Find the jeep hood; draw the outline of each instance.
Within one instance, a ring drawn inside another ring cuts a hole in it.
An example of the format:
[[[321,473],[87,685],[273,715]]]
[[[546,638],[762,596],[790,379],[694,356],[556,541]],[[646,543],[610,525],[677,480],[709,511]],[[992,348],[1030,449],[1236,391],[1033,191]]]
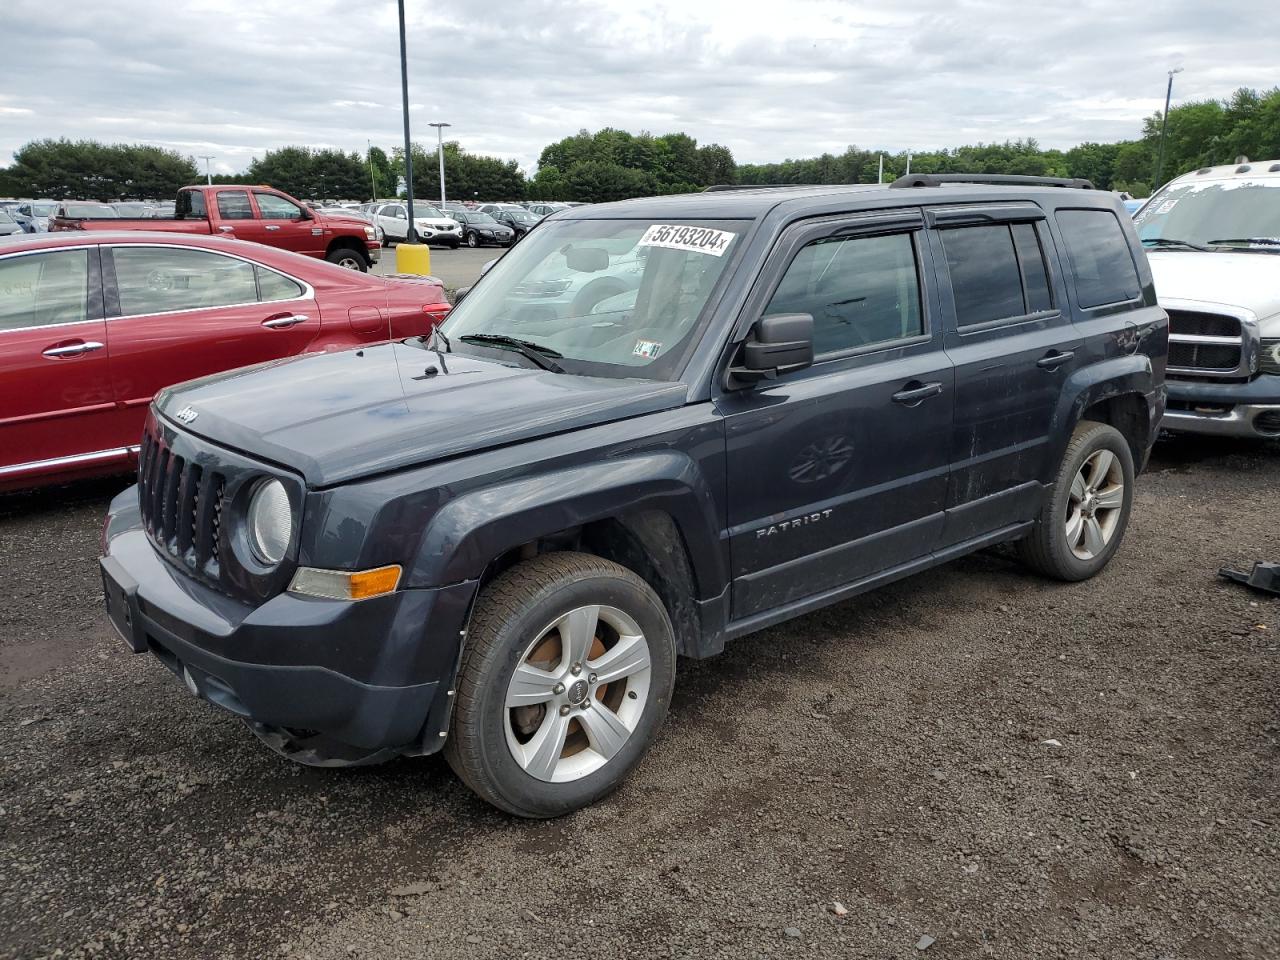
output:
[[[440,354],[400,342],[354,350],[308,355],[237,370],[170,388],[157,397],[156,410],[178,428],[244,453],[294,469],[312,486],[324,486],[499,446],[683,406],[687,393],[684,383],[634,379],[597,378],[555,373],[448,353]]]
[[[1199,302],[1210,308],[1214,305],[1234,306],[1252,311],[1263,325],[1270,318],[1277,318],[1272,327],[1280,329],[1280,254],[1182,251],[1148,251],[1148,257],[1153,273],[1157,297],[1162,303],[1167,299]],[[1268,330],[1265,335],[1274,335]]]

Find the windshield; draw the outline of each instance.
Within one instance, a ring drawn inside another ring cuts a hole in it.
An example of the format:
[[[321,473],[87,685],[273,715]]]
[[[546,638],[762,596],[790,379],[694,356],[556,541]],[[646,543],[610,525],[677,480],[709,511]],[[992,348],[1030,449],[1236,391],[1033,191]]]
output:
[[[129,217],[144,217],[152,211],[148,205],[140,203],[123,203],[115,205],[114,209],[117,211],[120,216]]]
[[[57,210],[57,203],[35,203],[31,205],[33,217],[51,217],[55,215]]]
[[[601,376],[674,379],[695,341],[703,311],[747,224],[740,221],[686,221],[662,224],[633,220],[569,220],[546,222],[507,253],[450,314],[442,329],[456,348],[468,352],[479,349],[492,358],[492,349],[520,364],[516,353],[462,342],[460,338],[481,333],[517,338],[557,352],[566,371]]]
[[[1280,178],[1258,179],[1231,178],[1233,179],[1173,184],[1150,199],[1134,219],[1141,240],[1149,246],[1159,245],[1161,241],[1183,241],[1202,246],[1217,241],[1257,238],[1280,240]]]
[[[447,217],[436,207],[415,202],[415,209],[414,211],[415,219],[447,219]]]
[[[477,212],[467,214],[468,222],[475,224],[486,225],[496,225],[496,222],[489,214]]]

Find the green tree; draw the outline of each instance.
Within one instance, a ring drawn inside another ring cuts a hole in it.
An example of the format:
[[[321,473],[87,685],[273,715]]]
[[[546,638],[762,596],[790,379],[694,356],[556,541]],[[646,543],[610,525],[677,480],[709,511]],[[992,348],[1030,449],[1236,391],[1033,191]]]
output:
[[[107,144],[85,140],[47,139],[26,144],[17,151],[12,165],[7,169],[8,193],[27,196],[86,199],[109,201],[127,199],[169,199],[178,189],[198,176],[194,161],[173,151],[149,145]]]

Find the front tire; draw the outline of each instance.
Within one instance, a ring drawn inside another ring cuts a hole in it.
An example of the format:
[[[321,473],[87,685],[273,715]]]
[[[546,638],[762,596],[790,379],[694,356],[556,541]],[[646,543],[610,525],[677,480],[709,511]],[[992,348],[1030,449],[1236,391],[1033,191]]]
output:
[[[467,245],[471,248],[476,248],[480,246],[479,238],[477,234],[473,233],[468,233],[466,239]]]
[[[500,809],[525,818],[557,817],[588,805],[614,790],[637,764],[655,738],[667,712],[675,677],[674,633],[666,609],[652,588],[632,571],[602,558],[580,553],[560,552],[541,555],[511,568],[484,588],[477,602],[459,672],[456,704],[444,753],[452,769],[475,793]]]
[[[368,272],[368,262],[366,258],[361,252],[349,247],[339,247],[329,252],[326,257],[327,261],[345,269],[363,272]]]
[[[1092,577],[1104,568],[1118,548],[1126,530],[1132,504],[1135,473],[1132,453],[1123,435],[1112,426],[1092,421],[1081,421],[1073,432],[1052,487],[1031,533],[1017,544],[1018,555],[1026,564],[1044,575],[1064,581],[1079,581]]]

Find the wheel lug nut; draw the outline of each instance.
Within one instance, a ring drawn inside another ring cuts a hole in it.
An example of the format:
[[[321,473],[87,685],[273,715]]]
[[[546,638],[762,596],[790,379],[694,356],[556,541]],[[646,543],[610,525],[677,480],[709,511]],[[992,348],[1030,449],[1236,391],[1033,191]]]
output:
[[[582,670],[582,666],[581,663],[574,663],[571,667],[571,673],[575,676],[580,674]]]
[[[598,678],[596,673],[591,673],[588,678],[588,682],[592,684],[596,683]]]
[[[587,710],[591,705],[591,699],[589,696],[581,705],[581,710]]]
[[[568,716],[571,708],[567,705],[562,705],[559,709],[559,714],[562,716]]]
[[[563,683],[558,683],[553,689],[553,694],[559,695],[563,694],[565,690],[565,687]]]

